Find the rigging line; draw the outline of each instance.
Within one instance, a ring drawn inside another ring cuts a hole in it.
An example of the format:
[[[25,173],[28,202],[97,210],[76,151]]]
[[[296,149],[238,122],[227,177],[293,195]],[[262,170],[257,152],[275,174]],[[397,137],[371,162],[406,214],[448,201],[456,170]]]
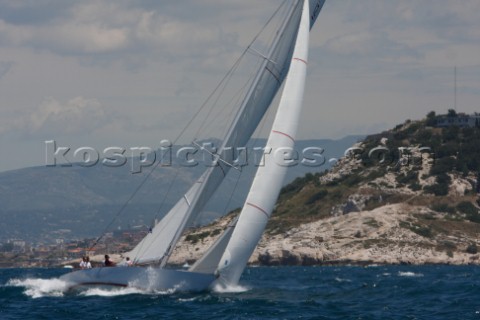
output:
[[[208,101],[212,98],[216,91],[220,88],[222,84],[228,77],[232,71],[246,53],[248,49],[256,40],[277,13],[285,4],[288,0],[285,0],[273,14],[267,22],[255,36],[249,45],[244,51],[220,82],[215,88],[213,92],[209,95],[205,101],[195,113],[177,136],[173,143],[174,146],[178,140],[184,135],[187,129],[205,107]],[[119,216],[125,209],[149,178],[159,165],[162,161],[158,161],[150,170],[131,195],[127,200],[120,208],[111,221],[104,230],[102,234],[96,239],[94,243],[89,249],[90,252],[105,235],[106,231],[110,228]],[[163,154],[162,160],[165,156]]]
[[[247,47],[233,65],[224,77],[219,84],[214,90],[211,95],[210,94],[204,104],[207,104],[213,96],[219,89],[224,82],[223,88],[218,95],[215,101],[211,107],[199,128],[195,136],[199,136],[204,127],[206,122],[212,111],[218,102],[222,93],[225,89],[232,77],[235,71],[246,54],[250,49],[257,51],[251,46],[256,42],[258,38],[278,13],[282,7],[286,4],[287,0],[285,0],[276,10],[260,30],[254,37]]]
[[[121,207],[114,217],[104,230],[102,234],[96,239],[94,243],[89,249],[89,251],[95,247],[98,243],[104,236],[106,232],[113,224],[119,216],[125,209],[141,188],[156,169],[163,161],[158,161],[152,166],[150,170],[134,191],[124,204]],[[177,136],[173,143],[174,146],[179,139],[180,139],[194,120],[203,109],[206,105],[209,100],[214,94],[216,90],[220,87],[222,82],[228,77],[228,72],[207,99],[195,113]],[[162,159],[163,160],[166,155],[164,153]],[[241,59],[240,57],[237,61]]]
[[[166,199],[170,193],[173,187],[173,185],[177,178],[179,174],[179,169],[178,167],[176,171],[175,169],[175,174],[173,178],[171,180],[167,189],[167,192],[165,192],[159,207],[155,216],[155,220],[157,218],[163,208],[164,204],[165,206]]]
[[[240,171],[240,169],[233,164],[230,163],[226,161],[223,158],[222,159],[220,154],[211,152],[202,146],[200,146],[195,140],[191,143],[193,144],[197,147],[200,148],[201,151],[207,152],[207,153],[217,159],[214,160],[215,164],[216,163],[219,161],[223,163],[228,166]]]
[[[232,67],[227,73],[214,90],[207,98],[205,102],[201,106],[200,110],[204,108],[215,93],[221,87],[222,83],[226,83],[225,86],[233,75],[234,71],[238,66],[243,56],[242,54],[237,60]],[[173,185],[177,178],[179,173],[179,169],[177,168],[174,178],[172,179],[168,189],[164,196],[162,200],[159,208],[155,216],[155,220],[159,214],[161,209],[164,205],[166,203],[166,199],[170,193],[173,187]],[[181,134],[177,138],[174,143],[184,134],[185,130],[182,130]],[[194,121],[190,121],[184,129],[185,129]],[[201,128],[204,124],[203,123],[197,133],[198,137]],[[138,251],[139,253],[143,246],[143,242]],[[194,116],[194,119],[199,113],[198,111]],[[205,118],[204,123],[208,117],[208,114]],[[210,108],[209,115],[212,109]],[[154,238],[156,239],[158,237],[158,236]],[[148,249],[150,247],[150,246],[146,248]],[[136,257],[139,254],[137,253]],[[218,102],[218,97],[217,100]]]
[[[144,247],[145,242],[143,241],[146,239],[143,239],[139,248],[136,253],[134,261],[136,260],[138,256],[142,251],[142,250]],[[153,239],[154,240],[156,240],[161,234],[161,232],[158,232]],[[166,223],[163,228],[159,229],[159,231],[161,231],[165,229],[167,227],[168,223]],[[147,250],[151,247],[151,246],[153,242],[152,242],[144,249]],[[170,217],[166,216],[165,219],[167,219],[166,222],[168,222],[168,219],[173,219],[173,216]],[[152,234],[153,236],[153,233]]]
[[[244,83],[244,84],[232,97],[226,104],[226,106],[230,105],[235,106],[240,105],[242,98],[246,88],[251,86],[255,78],[256,74],[258,70],[262,64],[263,59],[257,59],[254,68],[252,68],[252,72]],[[232,107],[227,115],[223,116],[224,121],[221,121],[226,124],[231,122],[235,115],[235,109]],[[223,115],[219,112],[211,120],[208,125],[211,129],[214,123]],[[225,136],[229,130],[229,126],[225,125],[221,136]],[[207,132],[204,133],[207,135]]]
[[[248,77],[243,86],[237,92],[227,103],[226,105],[230,105],[235,106],[240,105],[242,101],[242,97],[244,97],[244,92],[245,94],[249,91],[246,91],[247,87],[250,87],[254,81],[256,74],[258,70],[262,64],[262,59],[257,59],[255,66],[252,70],[249,77]],[[235,117],[235,108],[231,107],[229,114],[224,116],[225,121],[224,122],[225,124],[231,123]],[[211,128],[215,122],[219,118],[221,114],[217,112],[217,114],[210,122]],[[226,136],[229,129],[229,125],[224,125],[222,136]]]
[[[245,82],[245,84],[238,92],[230,101],[228,104],[232,103],[232,102],[237,96],[236,100],[235,105],[239,103],[240,103],[242,96],[241,94],[247,86],[248,86],[252,83],[254,79],[255,73],[251,73],[253,74],[249,77],[249,80]],[[225,208],[221,211],[225,213],[227,209],[230,204],[233,197],[233,193],[236,191],[239,181],[240,178],[243,172],[242,167],[234,167],[233,164],[231,166],[237,169],[240,173],[240,175],[236,178],[235,185],[230,195],[225,207]],[[200,218],[201,214],[192,222],[192,225],[198,224],[197,223]],[[230,118],[234,112],[233,109],[230,113]],[[263,127],[264,121],[262,121],[260,127]],[[223,134],[226,135],[226,130]],[[256,64],[260,65],[260,62]],[[218,117],[216,117],[212,120],[214,120]],[[269,110],[267,110],[268,114]],[[248,152],[247,155],[248,157]]]
[[[262,131],[268,117],[267,115],[271,115],[271,110],[269,109],[267,109],[267,114],[263,117],[259,127],[259,130]],[[232,191],[230,198],[228,202],[229,203],[233,196],[233,192],[236,190],[238,183],[238,179],[233,190]],[[253,75],[250,80],[246,81],[246,82],[245,86],[252,82],[254,77]],[[261,65],[263,59],[260,59],[258,62],[259,65]],[[197,220],[198,222],[199,217],[196,217],[195,221],[194,219],[194,224]],[[285,0],[284,3],[280,6],[283,6],[286,2]],[[225,212],[226,210],[227,209],[222,210]],[[279,7],[278,11],[281,7]],[[257,68],[256,68],[257,70],[259,69]],[[240,96],[239,99],[241,98]]]
[[[236,180],[235,185],[230,194],[229,200],[227,202],[223,210],[224,214],[226,214],[228,209],[228,208],[232,202],[233,198],[233,195],[236,193],[239,182],[240,179],[244,171],[239,169],[240,173]],[[260,135],[263,130],[268,118],[272,113],[272,108],[268,108],[266,115],[263,118],[258,129]],[[250,148],[254,149],[259,143],[259,139],[255,139],[254,141],[253,139],[252,147]],[[247,166],[248,164],[248,152],[247,154]],[[245,151],[248,151],[248,147],[247,150]]]
[[[237,189],[239,182],[240,179],[243,173],[243,171],[240,171],[237,178],[235,182],[234,188],[233,188],[229,198],[223,210],[224,215],[227,214],[228,207],[229,207],[232,201],[233,197],[234,194]]]
[[[209,128],[210,130],[206,130],[201,133],[200,130],[197,132],[197,136],[201,136],[202,135],[207,136],[209,131],[214,135],[213,132],[212,127],[213,129],[213,125],[223,114],[221,109],[219,112],[216,112],[215,116],[211,118],[209,122],[207,124],[206,118],[202,128],[202,130],[205,128]],[[249,79],[246,84],[237,91],[230,100],[224,104],[226,106],[222,109],[227,110],[228,107],[237,96],[241,97],[242,92],[248,84]],[[230,119],[229,121],[227,116],[223,116],[226,121],[223,121],[225,127],[232,121]],[[224,137],[227,131],[226,129],[225,129],[223,134],[220,135]],[[227,88],[223,87],[222,93]],[[217,100],[221,97],[219,96]],[[230,111],[231,115],[232,111]]]
[[[262,78],[266,74],[263,67],[258,70],[257,75],[247,95],[247,99],[237,111],[235,118],[234,123],[230,128],[225,138],[222,148],[226,146],[226,142],[233,140],[235,145],[238,141],[244,141],[242,137],[239,137],[235,131],[237,127],[236,123],[241,120],[242,116],[248,115],[250,98],[255,95],[255,91],[262,86]],[[205,194],[207,184],[203,184],[199,189],[195,196],[195,202],[201,204],[201,206],[192,206],[186,213],[186,217],[182,219],[175,235],[169,244],[172,244],[171,249],[163,260],[160,266],[163,268],[168,261],[174,249],[174,245],[177,243],[187,224],[190,220],[193,213],[194,217],[199,214],[200,207],[203,207],[203,202],[197,202],[203,198],[201,196]],[[288,25],[290,24],[296,11],[299,7],[301,0],[296,0],[289,8],[290,12],[287,18],[283,22],[281,27],[277,33],[276,37],[269,50],[269,55],[275,54],[280,46],[280,40],[285,37]],[[213,180],[207,180],[212,177],[212,175],[217,167],[212,167],[205,172],[207,182]],[[218,184],[212,184],[212,188],[217,189]],[[251,135],[252,128],[250,128],[248,136]],[[263,66],[269,62],[264,61],[262,65]],[[271,87],[276,91],[277,91],[278,87]],[[194,212],[193,209],[199,209]],[[290,53],[290,47],[288,52]]]
[[[262,32],[263,32],[280,10],[287,2],[289,0],[284,0],[283,2],[275,11],[265,24],[255,36],[247,47],[237,59],[233,65],[207,98],[201,106],[180,133],[175,140],[174,143],[184,134],[186,130],[196,118],[198,115],[212,98],[226,80],[226,79],[230,77],[233,72],[243,58],[245,56],[249,49],[258,38]]]
[[[173,187],[174,182],[176,181],[179,174],[179,169],[178,167],[176,171],[175,169],[175,174],[173,178],[174,179],[171,179],[168,187],[166,192],[165,192],[159,207],[157,210],[157,212],[154,218],[154,222],[156,220],[164,206],[166,202],[166,199],[170,193]],[[143,247],[143,240],[134,258],[133,257],[133,261],[136,261],[136,259],[141,251]],[[157,225],[155,224],[152,229]]]
[[[228,76],[223,79],[222,78],[221,86],[220,86],[215,89],[215,94],[218,90],[219,92],[215,100],[212,104],[202,122],[199,127],[199,128],[196,133],[195,136],[199,136],[201,131],[204,129],[205,124],[211,113],[217,104],[220,98],[226,87],[232,78],[235,71],[238,67],[240,63],[244,56],[244,52],[229,71],[227,75]],[[213,95],[209,97],[207,101],[209,101],[213,96]],[[221,89],[219,88],[222,87]]]
[[[254,75],[255,77],[255,72],[252,72],[252,74],[245,83],[232,97],[225,105],[225,110],[230,105],[239,105],[244,91],[253,81]],[[228,115],[223,116],[225,125],[224,124],[223,132],[221,136],[225,136],[228,131],[228,126],[227,124],[231,122],[232,116],[234,113],[234,108],[229,108],[231,109]],[[217,112],[215,116],[207,123],[205,127],[212,129],[214,123],[222,116],[222,112]],[[209,131],[204,131],[203,134],[205,137]],[[237,100],[235,103],[232,101]],[[200,132],[199,134],[196,136],[200,136]]]
[[[233,195],[236,193],[240,179],[241,178],[243,173],[244,173],[244,170],[240,169],[239,172],[240,172],[237,177],[235,183],[234,187],[230,193],[229,199],[224,207],[223,212],[224,214],[228,214],[227,213],[228,208],[232,202],[233,198]],[[273,113],[272,108],[268,108],[266,115],[263,117],[259,127],[259,133],[261,134],[267,122],[268,117]],[[256,147],[259,144],[258,139],[254,139],[256,140],[250,140],[254,142],[252,142],[252,149]],[[247,166],[248,164],[248,147],[246,151],[247,153]]]
[[[273,63],[274,64],[278,64],[275,61],[268,57],[263,54],[257,50],[252,47],[251,48],[250,46],[249,51],[252,51],[254,55],[256,55],[260,57]]]
[[[165,204],[166,200],[166,199],[170,193],[173,187],[173,183],[174,183],[176,178],[180,172],[179,168],[176,169],[174,178],[170,183],[170,185],[168,190],[164,197],[160,206],[160,208],[155,216],[155,218],[157,217],[160,211],[161,207]],[[253,79],[250,79],[250,80],[246,82],[244,86],[239,91],[236,96],[238,96],[237,99],[237,104],[241,97],[241,92],[250,84]],[[143,247],[143,243],[142,243],[135,257],[136,259],[141,250]],[[160,233],[158,233],[156,237],[153,239],[157,239],[159,237]],[[146,249],[150,248],[153,242],[146,248]],[[237,169],[237,168],[232,165],[227,163],[229,165]],[[234,97],[230,100],[232,101],[236,98]],[[196,221],[195,222],[199,219],[198,218],[194,220]],[[193,141],[193,144],[195,144],[195,141]],[[242,171],[240,167],[239,171]],[[223,159],[221,160],[226,163]],[[199,148],[198,144],[197,145]]]
[[[173,143],[174,146],[178,140],[184,135],[187,129],[205,107],[209,101],[222,85],[236,67],[245,54],[246,50],[245,50],[232,67],[222,79],[219,84],[215,87],[214,91],[209,95],[205,101],[195,113],[177,136]],[[158,165],[163,161],[158,161],[150,170],[131,195],[127,200],[122,206],[104,230],[102,234],[96,239],[94,243],[89,249],[89,251],[95,247],[98,243],[104,236],[106,232],[113,224],[120,215],[146,182]],[[165,156],[164,153],[162,160]]]
[[[239,103],[241,96],[242,91],[253,81],[253,75],[252,77],[251,75],[250,80],[246,81],[245,85],[241,88],[235,96],[230,100],[229,105],[235,98],[236,95],[237,97],[237,102],[235,103]],[[165,195],[160,208],[163,207],[164,203],[165,202],[168,195],[171,191],[174,181],[173,179],[172,181],[166,195]],[[231,164],[220,158],[219,160],[223,162],[227,165],[232,167],[238,170],[238,171],[242,171],[242,169],[236,167],[232,164]],[[201,148],[201,146],[194,140],[192,143],[198,147]],[[176,169],[175,180],[179,173],[179,168]],[[143,243],[142,243],[135,258],[139,255],[138,254],[143,246]],[[157,217],[160,211],[160,209],[159,209],[155,218]],[[153,239],[157,239],[160,234],[159,232],[158,235]],[[195,223],[198,221],[198,217],[194,222]],[[151,244],[146,248],[148,249],[151,245]],[[238,185],[238,179],[237,181],[236,185],[237,183]],[[215,119],[217,118],[216,116]],[[225,208],[224,211],[226,210]]]

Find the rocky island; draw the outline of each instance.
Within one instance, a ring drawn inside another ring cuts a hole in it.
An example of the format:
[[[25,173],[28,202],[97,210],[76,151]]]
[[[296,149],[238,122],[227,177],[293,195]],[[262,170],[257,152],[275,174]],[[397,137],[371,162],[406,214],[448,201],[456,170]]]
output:
[[[258,265],[376,264],[480,264],[480,213],[479,204],[480,130],[479,126],[437,125],[444,116],[436,116],[432,111],[426,118],[420,121],[407,121],[391,130],[368,137],[350,148],[332,169],[323,173],[309,174],[284,187],[267,229],[249,263]],[[177,247],[171,262],[177,264],[192,263],[201,256],[236,214],[234,212],[209,225],[188,232]],[[451,117],[462,116],[450,112]]]

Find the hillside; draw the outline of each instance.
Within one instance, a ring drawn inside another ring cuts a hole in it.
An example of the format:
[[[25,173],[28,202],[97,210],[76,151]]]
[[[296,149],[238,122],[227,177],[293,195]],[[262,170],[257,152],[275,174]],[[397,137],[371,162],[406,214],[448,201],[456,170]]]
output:
[[[0,242],[10,239],[19,239],[38,242],[55,242],[55,239],[71,239],[87,237],[96,237],[102,233],[143,180],[151,168],[145,168],[141,174],[132,174],[129,165],[113,168],[99,165],[89,167],[74,166],[70,167],[35,167],[0,173]],[[150,225],[155,217],[161,217],[167,211],[201,174],[205,168],[201,165],[190,167],[180,166],[174,162],[172,167],[158,167],[138,193],[115,220],[109,231],[136,225]],[[244,166],[241,176],[232,169],[223,184],[207,206],[199,223],[204,224],[239,206],[246,196],[255,166]],[[359,140],[359,136],[350,136],[339,140],[303,140],[298,143],[297,150],[313,146],[325,149],[325,158],[338,157],[354,142]],[[289,168],[285,184],[312,170],[322,171],[328,167],[328,163],[315,168],[300,165]],[[259,146],[265,145],[265,140],[255,139],[249,144]],[[232,198],[226,209],[225,199],[230,198]],[[173,150],[177,150],[182,146],[176,146]]]
[[[419,121],[407,121],[391,130],[367,137],[364,141],[354,145],[347,154],[330,170],[323,173],[307,174],[284,187],[266,231],[250,262],[256,264],[392,263],[422,264],[427,263],[479,264],[480,226],[479,170],[480,166],[480,128],[434,127],[435,115],[430,113],[426,119]],[[197,259],[228,217],[203,229],[193,231],[177,249],[177,254],[174,262],[180,263]]]

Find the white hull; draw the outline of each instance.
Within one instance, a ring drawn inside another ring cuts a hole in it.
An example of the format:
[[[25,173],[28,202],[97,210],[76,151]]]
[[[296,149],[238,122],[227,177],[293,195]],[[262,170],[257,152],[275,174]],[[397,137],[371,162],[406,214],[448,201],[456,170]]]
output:
[[[212,274],[206,274],[177,270],[165,269],[149,267],[104,267],[75,271],[61,276],[60,279],[68,283],[70,289],[89,286],[100,287],[129,287],[138,288],[143,290],[162,291],[203,291],[209,289],[216,277]]]

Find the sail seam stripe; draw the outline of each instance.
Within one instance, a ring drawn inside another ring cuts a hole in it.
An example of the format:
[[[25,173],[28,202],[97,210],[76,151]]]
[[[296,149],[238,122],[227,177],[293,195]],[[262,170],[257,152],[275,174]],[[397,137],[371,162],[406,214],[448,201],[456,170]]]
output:
[[[187,197],[185,193],[184,198],[188,206],[192,205],[190,203],[190,202]]]
[[[269,217],[268,213],[263,209],[260,207],[249,202],[246,203],[246,204],[257,209],[263,213],[267,216],[267,218]]]
[[[305,63],[307,66],[308,62],[306,60],[299,58],[293,58],[293,60],[295,60]]]
[[[272,132],[283,135],[287,137],[293,141],[294,143],[295,141],[295,139],[291,136],[283,132],[275,130],[272,130]]]

